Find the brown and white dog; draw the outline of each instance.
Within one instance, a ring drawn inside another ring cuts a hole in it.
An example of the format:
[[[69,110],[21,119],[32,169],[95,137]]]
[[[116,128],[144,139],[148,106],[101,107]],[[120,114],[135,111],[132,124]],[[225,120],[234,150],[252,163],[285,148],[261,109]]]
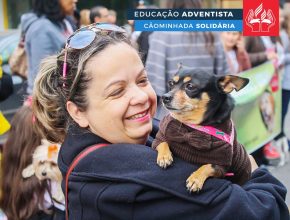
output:
[[[57,202],[62,203],[64,202],[64,196],[61,187],[62,175],[58,167],[57,162],[58,155],[60,147],[60,144],[52,143],[42,138],[41,145],[36,148],[33,154],[32,164],[28,165],[22,172],[23,178],[28,178],[34,175],[41,181],[50,180],[56,185],[56,189],[52,190],[52,198],[56,200]]]

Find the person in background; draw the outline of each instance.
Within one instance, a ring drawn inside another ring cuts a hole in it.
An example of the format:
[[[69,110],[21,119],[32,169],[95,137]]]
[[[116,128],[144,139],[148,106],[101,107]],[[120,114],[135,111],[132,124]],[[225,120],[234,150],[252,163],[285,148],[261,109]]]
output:
[[[73,30],[74,31],[78,29],[79,29],[80,25],[80,11],[75,7],[74,6],[73,14],[71,15],[66,16],[66,20],[68,20],[69,21],[71,26]]]
[[[154,32],[150,31],[142,31],[137,40],[137,46],[142,58],[142,61],[144,64],[145,65],[147,59],[149,48],[149,36]]]
[[[80,12],[80,27],[83,27],[89,25],[91,23],[90,20],[90,10],[88,9],[82,9]]]
[[[108,11],[108,23],[115,24],[116,24],[117,20],[117,12],[116,11],[111,9],[111,10]]]
[[[75,9],[73,13],[73,16],[69,16],[68,18],[72,18],[71,21],[72,27],[74,31],[80,28],[80,11],[77,9]]]
[[[141,33],[141,31],[136,31],[134,27],[134,20],[128,20],[128,22],[132,27],[132,32],[130,36],[130,39],[135,48],[138,48],[137,41],[137,40],[139,37]],[[147,9],[147,6],[145,6],[145,2],[143,0],[139,0],[138,2],[138,6],[137,4],[136,9]]]
[[[138,3],[139,4],[135,7],[138,9],[146,9],[147,8],[145,4],[144,0],[139,0]]]
[[[264,63],[268,61],[271,61],[276,69],[277,70],[284,66],[285,58],[284,46],[280,36],[251,36],[249,37],[245,37],[245,47],[250,59],[252,67],[255,67]],[[265,159],[270,163],[277,164],[275,161],[280,161],[281,155],[276,145],[275,141],[270,141],[262,147],[262,152]]]
[[[70,23],[65,17],[73,15],[77,0],[32,0],[32,12],[25,14],[21,17],[21,29],[26,33],[25,38],[25,50],[27,55],[28,61],[28,81],[27,94],[29,95],[32,93],[34,82],[41,60],[46,57],[54,54],[58,52],[64,45],[66,40],[71,33],[73,33],[73,29]]]
[[[109,13],[107,8],[103,6],[95,6],[97,7],[93,7],[90,11],[90,22],[93,23],[108,23],[108,21]]]
[[[142,59],[142,60],[145,66],[145,64],[147,59],[149,47],[149,36],[154,32],[150,31],[142,31],[138,38],[137,39],[137,47],[141,55]],[[158,7],[154,5],[147,5],[149,6],[144,6],[145,9],[158,9]],[[140,5],[140,0],[139,3]]]
[[[255,67],[265,62],[270,60],[273,61],[278,59],[278,56],[275,44],[276,44],[276,38],[267,36],[258,36],[252,37],[254,36],[248,36],[250,37],[245,37],[245,47],[250,59],[252,67]]]
[[[151,143],[150,138],[154,129],[153,119],[156,108],[156,95],[149,82],[145,68],[137,52],[126,37],[123,29],[114,25],[102,24],[93,24],[73,34],[68,42],[68,46],[58,56],[52,56],[44,60],[38,76],[33,96],[33,110],[37,119],[35,123],[49,141],[62,143],[58,159],[59,167],[65,177],[71,164],[79,154],[89,147],[104,143],[108,145],[92,151],[80,161],[69,176],[67,185],[68,189],[68,219],[88,220],[99,219],[185,219],[230,219],[235,218],[241,220],[279,219],[284,220],[289,219],[289,212],[285,202],[286,188],[265,169],[259,169],[251,156],[252,172],[251,179],[241,187],[225,179],[210,178],[205,183],[201,192],[192,195],[186,190],[185,183],[186,177],[199,167],[176,158],[173,166],[164,171],[156,163],[156,151],[150,148]],[[63,69],[64,62],[68,68]]]
[[[284,123],[286,115],[289,109],[290,95],[290,42],[289,38],[290,28],[289,21],[290,23],[290,15],[289,11],[286,15],[286,10],[285,12],[281,6],[279,10],[280,18],[279,20],[280,24],[280,37],[284,48],[285,56],[284,68],[284,72],[282,80],[282,116],[281,121],[282,119],[281,128],[281,134],[277,137],[279,138],[284,137],[286,136],[284,132]],[[290,141],[288,138],[288,145],[290,151]]]
[[[177,71],[179,63],[182,63],[184,69],[191,69],[198,68],[216,75],[225,75],[229,73],[228,65],[226,60],[226,56],[219,35],[211,32],[155,32],[149,36],[149,49],[146,64],[149,79],[159,98],[168,91],[167,81],[172,78]],[[197,9],[202,8],[202,0],[194,0],[190,1],[186,0],[167,0],[167,8],[180,9],[191,9],[195,8]],[[162,106],[161,100],[159,100],[158,108],[156,117],[160,119],[168,113]]]
[[[2,57],[0,54],[0,102],[5,101],[7,99],[13,94],[14,90],[12,76],[10,74],[4,73],[3,69],[2,68]],[[0,128],[0,136],[1,134],[1,126]],[[0,112],[1,114],[1,110]]]
[[[222,42],[226,53],[226,56],[229,68],[229,72],[232,74],[236,74],[243,71],[247,70],[251,68],[251,65],[249,57],[246,51],[242,34],[239,32],[222,32],[221,35]]]
[[[12,120],[11,124],[11,128],[8,133],[7,139],[4,144],[1,165],[0,190],[2,193],[0,200],[0,206],[3,211],[9,220],[53,220],[62,219],[64,216],[64,212],[55,207],[50,196],[50,186],[44,181],[40,181],[34,176],[24,179],[22,175],[22,170],[32,163],[32,155],[37,146],[41,145],[41,135],[33,129],[34,117],[32,111],[31,106],[25,104],[17,111]],[[28,99],[25,103],[29,103]]]

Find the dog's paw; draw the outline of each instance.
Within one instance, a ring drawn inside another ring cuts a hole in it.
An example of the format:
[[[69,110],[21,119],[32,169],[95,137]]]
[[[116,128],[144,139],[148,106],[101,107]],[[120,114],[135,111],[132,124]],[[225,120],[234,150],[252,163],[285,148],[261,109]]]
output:
[[[158,154],[157,160],[157,164],[162,168],[165,168],[171,165],[173,161],[172,153],[169,151],[168,153],[164,154]]]
[[[202,188],[205,181],[205,178],[204,178],[196,173],[194,171],[194,173],[190,175],[188,179],[186,181],[186,186],[188,191],[191,192],[199,192]]]

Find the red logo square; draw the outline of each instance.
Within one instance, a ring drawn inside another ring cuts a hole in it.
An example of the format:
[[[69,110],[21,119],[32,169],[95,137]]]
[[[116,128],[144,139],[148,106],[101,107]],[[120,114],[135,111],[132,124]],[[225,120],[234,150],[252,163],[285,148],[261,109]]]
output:
[[[279,36],[279,0],[243,0],[243,35],[248,36]]]

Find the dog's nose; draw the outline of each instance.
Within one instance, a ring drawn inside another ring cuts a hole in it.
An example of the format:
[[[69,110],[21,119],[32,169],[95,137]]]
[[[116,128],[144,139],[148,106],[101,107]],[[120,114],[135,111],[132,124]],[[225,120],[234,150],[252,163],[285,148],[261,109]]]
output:
[[[170,94],[167,93],[162,96],[162,100],[164,104],[167,104],[171,102],[173,98]]]
[[[46,176],[47,174],[44,170],[42,173],[42,176]]]

